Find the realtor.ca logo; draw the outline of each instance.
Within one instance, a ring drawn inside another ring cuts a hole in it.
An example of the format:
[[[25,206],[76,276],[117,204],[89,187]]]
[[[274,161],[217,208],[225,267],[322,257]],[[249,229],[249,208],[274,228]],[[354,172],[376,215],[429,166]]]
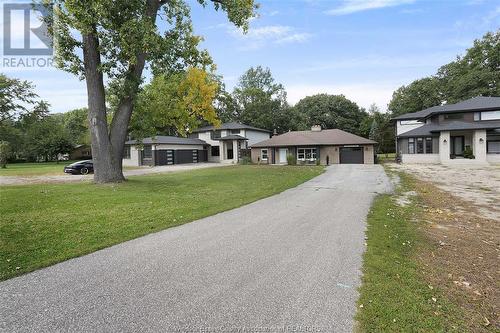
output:
[[[2,8],[3,12],[3,48],[2,67],[51,67],[53,51],[51,38],[47,32],[47,25],[39,18],[48,14],[46,9],[42,4],[24,3],[4,3]]]

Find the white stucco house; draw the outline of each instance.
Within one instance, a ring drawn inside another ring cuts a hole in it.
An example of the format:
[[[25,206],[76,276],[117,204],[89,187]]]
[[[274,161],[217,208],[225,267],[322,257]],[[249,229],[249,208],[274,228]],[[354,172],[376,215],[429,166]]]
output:
[[[396,150],[400,156],[403,163],[472,164],[495,164],[500,163],[500,97],[475,97],[458,103],[436,106],[417,112],[404,114],[393,119],[396,123]]]
[[[139,142],[135,140],[130,140],[125,143],[125,147],[123,161],[123,165],[130,166],[143,166],[147,165],[151,166],[206,162],[237,163],[244,154],[250,156],[249,146],[254,143],[260,142],[269,138],[271,133],[270,131],[234,122],[225,123],[218,127],[210,126],[203,127],[193,131],[189,137],[185,138],[173,136],[158,136],[146,138]]]

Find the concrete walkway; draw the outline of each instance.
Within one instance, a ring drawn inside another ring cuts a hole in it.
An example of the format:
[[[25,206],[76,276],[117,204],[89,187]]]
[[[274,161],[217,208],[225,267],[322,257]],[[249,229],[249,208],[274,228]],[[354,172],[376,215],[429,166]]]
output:
[[[392,190],[390,182],[380,165],[338,165],[329,167],[327,172],[295,188],[245,206],[194,222],[143,237],[0,283],[0,330],[7,332],[55,332],[59,331],[112,332],[268,332],[282,331],[305,332],[352,332],[364,242],[365,218],[375,194]]]
[[[43,183],[57,183],[80,182],[88,182],[93,180],[93,174],[85,175],[71,175],[63,173],[64,164],[61,164],[61,175],[49,175],[27,176],[0,176],[0,185],[19,185]],[[125,177],[140,175],[172,172],[217,167],[227,166],[233,164],[215,163],[191,163],[187,164],[170,165],[150,167],[140,167],[133,169],[124,169],[123,173]]]

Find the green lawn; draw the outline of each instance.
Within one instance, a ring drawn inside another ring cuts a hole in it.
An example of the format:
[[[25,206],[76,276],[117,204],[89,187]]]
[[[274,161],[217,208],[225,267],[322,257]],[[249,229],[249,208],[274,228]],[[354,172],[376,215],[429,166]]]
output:
[[[356,316],[359,326],[359,330],[363,332],[464,332],[461,316],[458,308],[445,299],[437,288],[427,285],[416,256],[419,250],[428,245],[420,233],[418,227],[420,223],[426,223],[419,219],[422,209],[418,202],[418,197],[405,207],[398,205],[394,200],[394,195],[380,195],[375,200],[367,219],[367,249],[364,256],[362,285],[360,289],[360,297],[358,301],[358,311]],[[412,178],[400,173],[401,182],[396,194],[412,190]]]
[[[56,162],[32,163],[17,163],[7,164],[7,168],[0,168],[0,176],[32,176],[45,175],[64,174],[63,171],[64,166],[76,161],[62,161],[58,163]]]
[[[382,162],[387,161],[395,161],[396,155],[395,153],[381,153],[377,154],[378,161]]]
[[[0,176],[24,176],[29,177],[29,176],[52,175],[64,175],[63,167],[77,161],[60,161],[59,163],[55,162],[25,163],[17,163],[7,164],[7,168],[0,168]],[[132,169],[135,167],[124,167],[124,169]]]
[[[297,185],[322,173],[323,168],[314,166],[295,167],[261,166],[233,166],[165,174],[131,177],[128,181],[118,185],[70,184],[44,184],[0,187],[0,281],[5,279],[84,254],[143,235],[178,225],[234,208],[271,195]]]

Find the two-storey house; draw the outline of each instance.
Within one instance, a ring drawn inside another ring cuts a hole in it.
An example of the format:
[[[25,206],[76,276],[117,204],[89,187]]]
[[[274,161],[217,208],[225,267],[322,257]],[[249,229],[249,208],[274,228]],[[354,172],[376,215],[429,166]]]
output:
[[[214,162],[235,163],[241,158],[242,151],[247,150],[249,151],[249,147],[254,144],[270,138],[271,132],[267,130],[235,122],[222,123],[220,127],[208,126],[199,128],[193,131],[190,137],[202,140],[208,144],[208,161]]]
[[[476,163],[500,163],[500,97],[476,97],[458,103],[436,106],[413,113],[409,113],[393,118],[396,123],[396,150],[399,154],[403,163],[432,163],[453,164]]]

